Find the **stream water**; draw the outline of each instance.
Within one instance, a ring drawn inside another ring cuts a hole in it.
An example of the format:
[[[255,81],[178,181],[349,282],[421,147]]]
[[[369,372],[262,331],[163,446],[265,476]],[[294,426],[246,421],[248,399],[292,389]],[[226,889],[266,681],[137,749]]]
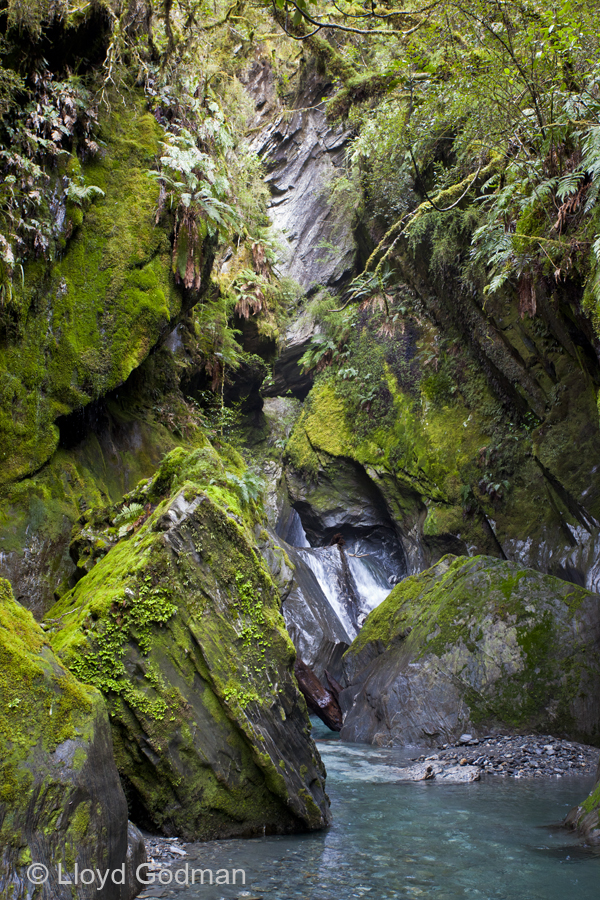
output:
[[[444,785],[432,783],[394,784],[390,765],[401,761],[393,751],[340,743],[318,722],[314,729],[327,769],[334,824],[328,831],[313,834],[211,842],[188,847],[187,865],[204,869],[244,869],[246,886],[236,885],[192,885],[175,891],[166,886],[161,890],[149,889],[145,896],[177,897],[183,900],[215,900],[246,897],[280,900],[347,900],[353,898],[431,900],[597,900],[600,892],[600,859],[557,825],[571,807],[591,790],[591,779],[579,776],[560,779],[519,780],[497,777],[466,785]]]

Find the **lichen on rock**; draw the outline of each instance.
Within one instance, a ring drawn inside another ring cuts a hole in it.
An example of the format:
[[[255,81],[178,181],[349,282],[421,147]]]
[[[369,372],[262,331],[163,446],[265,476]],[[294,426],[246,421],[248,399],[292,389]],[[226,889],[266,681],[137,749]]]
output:
[[[380,743],[438,742],[454,739],[466,730],[474,732],[494,726],[517,731],[543,731],[600,745],[600,597],[584,589],[505,561],[484,557],[445,557],[430,569],[402,581],[370,616],[343,659],[349,687],[342,695],[341,704],[346,713],[343,739]]]

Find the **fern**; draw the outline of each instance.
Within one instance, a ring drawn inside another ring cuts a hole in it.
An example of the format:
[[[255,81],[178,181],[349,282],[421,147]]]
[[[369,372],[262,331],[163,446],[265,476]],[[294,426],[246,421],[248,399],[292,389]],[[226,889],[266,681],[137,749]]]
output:
[[[138,503],[131,503],[130,505],[126,505],[115,517],[112,524],[116,526],[122,523],[128,523],[140,517],[144,510],[143,506]]]
[[[105,197],[105,192],[100,188],[94,185],[78,185],[71,181],[68,187],[66,194],[68,200],[75,203],[82,208],[87,208],[96,197]]]

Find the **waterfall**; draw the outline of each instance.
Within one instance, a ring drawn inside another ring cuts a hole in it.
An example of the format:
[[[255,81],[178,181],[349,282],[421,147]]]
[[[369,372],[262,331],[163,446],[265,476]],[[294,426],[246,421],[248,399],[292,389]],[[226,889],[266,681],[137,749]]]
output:
[[[360,611],[355,608],[355,604],[342,562],[340,550],[337,546],[326,548],[320,548],[298,549],[298,555],[313,573],[320,587],[337,617],[352,640],[356,637],[358,630],[358,616]]]
[[[366,536],[338,540],[336,544],[324,547],[310,547],[299,514],[291,509],[280,526],[279,533],[294,549],[294,561],[296,566],[306,566],[318,584],[320,596],[326,598],[329,609],[328,614],[333,613],[351,640],[356,636],[368,614],[386,598],[394,585],[406,574],[404,562],[393,534],[381,529]]]

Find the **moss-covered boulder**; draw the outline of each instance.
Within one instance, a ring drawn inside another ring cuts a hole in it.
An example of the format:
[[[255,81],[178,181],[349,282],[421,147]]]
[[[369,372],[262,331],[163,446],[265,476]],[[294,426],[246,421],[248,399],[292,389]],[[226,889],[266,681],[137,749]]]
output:
[[[59,628],[52,643],[68,667],[82,680],[103,690],[110,710],[117,762],[135,820],[168,833],[195,839],[318,829],[329,823],[328,801],[324,791],[324,769],[311,738],[306,708],[293,677],[294,650],[281,617],[279,593],[255,545],[254,529],[259,530],[248,490],[250,482],[241,459],[232,451],[226,464],[208,443],[194,452],[172,451],[152,480],[140,486],[105,536],[113,545],[70,592],[49,613]]]
[[[48,880],[37,896],[50,900],[72,900],[72,886],[59,883],[59,864],[63,881],[74,876],[74,867],[116,871],[125,866],[128,842],[126,801],[114,762],[110,729],[104,702],[98,690],[80,684],[57,660],[43,632],[30,613],[15,602],[8,581],[0,581],[0,896],[15,900],[33,896],[33,885],[27,878],[28,867],[35,862],[48,868]],[[77,886],[78,898],[103,897],[112,900],[128,900],[131,885],[115,885],[109,877],[103,890],[98,892],[98,883]]]
[[[387,599],[369,615],[363,628],[343,658],[348,686],[341,699],[346,715],[342,737],[347,740],[385,744],[452,741],[465,731],[475,733],[496,726],[508,729],[552,733],[600,744],[600,595],[509,562],[487,557],[447,557],[431,568],[398,584]]]
[[[576,831],[586,839],[589,843],[596,845],[600,845],[600,762],[597,773],[597,782],[589,796],[579,805],[573,808],[565,819],[565,826]]]

